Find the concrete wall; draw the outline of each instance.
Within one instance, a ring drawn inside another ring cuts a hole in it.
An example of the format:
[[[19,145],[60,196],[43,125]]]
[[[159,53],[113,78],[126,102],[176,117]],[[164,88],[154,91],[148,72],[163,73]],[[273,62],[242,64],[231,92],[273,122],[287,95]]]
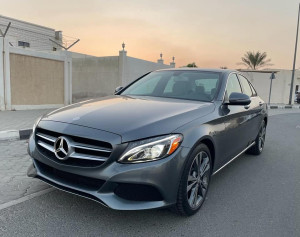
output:
[[[151,62],[144,60],[139,59],[127,56],[126,67],[125,73],[122,84],[125,85],[129,84],[130,83],[134,80],[138,78],[148,72],[160,69],[171,68],[171,67],[172,66],[163,64]]]
[[[128,57],[126,51],[120,51],[119,56],[103,57],[97,57],[75,53],[72,53],[72,85],[73,103],[91,98],[106,96],[114,93],[116,87],[129,84],[134,80],[148,72],[159,69],[168,68],[172,66],[129,57]]]
[[[290,87],[292,72],[291,70],[281,70],[275,74],[276,78],[273,80],[272,85],[271,103],[277,103],[288,104],[289,101]],[[245,72],[241,71],[249,80],[253,84],[259,95],[264,101],[268,102],[269,98],[270,82],[270,77],[271,73],[261,72]],[[293,91],[294,93],[297,84],[300,89],[300,72],[296,71]],[[295,92],[293,96],[293,101],[294,101]]]
[[[10,46],[9,39],[0,38],[0,51],[3,55],[0,59],[0,110],[53,108],[88,99],[110,95],[114,93],[116,87],[128,84],[142,75],[150,71],[158,69],[175,67],[161,63],[156,63],[127,56],[125,51],[120,51],[119,56],[99,57],[64,51],[56,52],[42,52],[30,49],[26,49]]]
[[[19,105],[32,105],[55,104],[64,104],[64,62],[59,61],[28,56],[16,54],[10,54],[10,67],[11,101],[12,107]]]
[[[27,109],[38,109],[55,108],[70,104],[72,95],[72,59],[69,52],[52,53],[48,52],[43,52],[15,47],[11,47],[9,43],[9,39],[0,38],[0,51],[4,57],[0,57],[0,110],[10,110],[14,109],[18,110]]]
[[[98,97],[109,95],[113,94],[114,91],[117,86],[121,85],[121,81],[119,79],[119,56],[103,57],[86,57],[76,54],[72,61],[72,82],[73,80],[72,88],[73,102],[81,101],[81,100]]]

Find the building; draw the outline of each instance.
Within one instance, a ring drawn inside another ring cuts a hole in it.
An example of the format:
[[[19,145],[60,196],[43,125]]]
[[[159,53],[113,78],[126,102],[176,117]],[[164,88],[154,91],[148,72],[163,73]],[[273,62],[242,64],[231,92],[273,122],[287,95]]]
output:
[[[10,46],[15,47],[29,48],[40,51],[54,51],[61,50],[61,47],[54,43],[53,41],[58,42],[56,43],[62,44],[62,31],[57,31],[51,28],[39,25],[8,17],[0,15],[0,30],[4,33],[6,29],[11,21],[11,24],[5,38],[9,40]]]

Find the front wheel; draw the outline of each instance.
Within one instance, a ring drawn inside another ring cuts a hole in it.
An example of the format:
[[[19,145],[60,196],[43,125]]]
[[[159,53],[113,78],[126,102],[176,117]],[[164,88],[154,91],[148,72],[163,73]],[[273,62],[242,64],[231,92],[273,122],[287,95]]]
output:
[[[212,165],[210,152],[208,148],[205,144],[199,144],[193,151],[188,159],[183,172],[178,192],[177,202],[174,208],[178,214],[189,216],[195,214],[201,207],[206,197],[209,185],[211,174]]]
[[[264,120],[263,121],[261,125],[259,133],[255,141],[255,144],[247,150],[248,155],[249,154],[256,155],[260,155],[263,150],[265,142],[266,132],[266,124]]]

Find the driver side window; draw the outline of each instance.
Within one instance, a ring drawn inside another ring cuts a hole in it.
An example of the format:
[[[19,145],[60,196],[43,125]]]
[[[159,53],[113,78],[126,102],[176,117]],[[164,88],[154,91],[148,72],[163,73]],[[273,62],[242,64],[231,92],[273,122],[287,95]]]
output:
[[[228,78],[226,91],[225,96],[225,98],[227,101],[231,93],[235,92],[239,93],[243,93],[242,92],[241,88],[237,75],[233,73],[231,74],[230,74]]]

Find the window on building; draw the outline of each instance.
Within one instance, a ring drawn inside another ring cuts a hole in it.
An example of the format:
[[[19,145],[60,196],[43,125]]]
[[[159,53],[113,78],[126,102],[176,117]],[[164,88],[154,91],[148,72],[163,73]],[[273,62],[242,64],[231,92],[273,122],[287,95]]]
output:
[[[30,47],[30,43],[22,41],[18,41],[18,46],[23,47]]]
[[[53,47],[53,51],[57,51],[57,48],[55,47]]]

